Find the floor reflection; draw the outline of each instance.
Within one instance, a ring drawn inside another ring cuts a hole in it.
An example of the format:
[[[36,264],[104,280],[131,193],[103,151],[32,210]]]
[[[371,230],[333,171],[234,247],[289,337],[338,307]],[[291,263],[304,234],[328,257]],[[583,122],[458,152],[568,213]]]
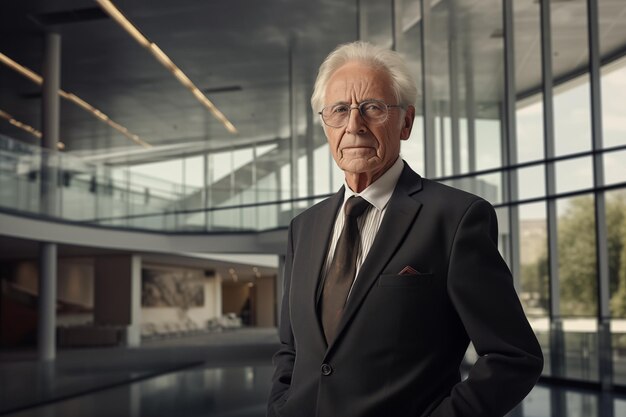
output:
[[[16,417],[117,416],[146,417],[172,416],[183,417],[207,416],[226,417],[261,417],[265,415],[265,403],[269,389],[273,368],[268,366],[201,367],[188,369],[113,388],[42,406],[9,415]],[[542,385],[538,385],[516,409],[506,417],[611,417],[626,416],[626,398],[617,396],[602,397],[599,393],[576,391]]]
[[[199,368],[173,373],[134,383],[27,410],[9,415],[15,417],[116,416],[146,417],[169,416],[192,416],[255,417],[265,415],[265,403],[273,370],[270,365],[261,367]]]
[[[544,417],[548,416],[555,417],[621,417],[626,416],[626,397],[615,395],[611,393],[601,393],[594,391],[572,390],[566,388],[542,385],[537,385],[519,406],[506,417]]]

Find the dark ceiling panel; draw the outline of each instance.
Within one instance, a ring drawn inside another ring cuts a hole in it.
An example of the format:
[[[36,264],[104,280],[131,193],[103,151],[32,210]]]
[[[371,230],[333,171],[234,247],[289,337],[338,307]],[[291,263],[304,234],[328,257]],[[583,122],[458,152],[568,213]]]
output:
[[[337,44],[355,39],[356,30],[355,2],[351,1],[247,0],[212,1],[182,0],[122,0],[114,2],[146,36],[157,43],[170,57],[237,127],[240,134],[232,135],[166,70],[111,19],[104,18],[91,0],[43,1],[26,0],[18,2],[4,2],[0,13],[4,36],[0,38],[0,51],[36,72],[41,73],[43,33],[50,24],[62,35],[62,88],[79,96],[154,146],[201,139],[236,144],[280,136],[288,122],[290,41],[294,46],[294,63],[298,74],[296,87],[309,92],[319,62]],[[71,103],[64,103],[62,108],[61,137],[67,145],[66,151],[120,148],[136,149],[136,145]],[[39,87],[14,74],[0,80],[0,107],[38,128],[40,113]],[[1,75],[9,70],[0,67]],[[0,134],[7,128],[0,125]]]
[[[52,22],[62,37],[62,88],[79,96],[155,146],[204,140],[208,149],[230,143],[234,146],[259,140],[285,137],[289,121],[289,63],[291,50],[297,96],[295,104],[299,109],[308,109],[308,99],[318,66],[325,55],[337,45],[357,38],[356,0],[213,0],[118,0],[114,3],[195,82],[239,129],[239,135],[232,135],[146,51],[111,19],[102,17],[93,0],[22,0],[2,2],[0,6],[0,51],[36,72],[41,72],[44,32]],[[491,1],[459,0],[459,11],[469,25],[459,34],[482,58],[477,62],[475,91],[489,99],[501,95],[488,75],[495,65],[502,65],[502,38],[491,36],[501,30],[501,19]],[[137,145],[71,103],[62,106],[61,137],[66,143],[66,152],[137,151]],[[0,70],[0,108],[39,129],[41,100],[37,96],[40,88],[2,66]],[[603,32],[604,45],[610,49],[624,41],[619,30],[626,20],[623,0],[606,0],[614,14],[603,18],[613,19],[612,30]],[[520,70],[517,84],[529,88],[540,83],[536,73]],[[524,50],[538,47],[537,34],[516,43],[518,56],[524,56]],[[567,25],[568,13],[559,13],[570,3],[558,3],[553,17],[556,25]],[[577,50],[561,51],[560,62],[580,62]],[[514,2],[518,13],[536,8],[532,0]],[[0,122],[0,132],[15,136],[13,127]]]

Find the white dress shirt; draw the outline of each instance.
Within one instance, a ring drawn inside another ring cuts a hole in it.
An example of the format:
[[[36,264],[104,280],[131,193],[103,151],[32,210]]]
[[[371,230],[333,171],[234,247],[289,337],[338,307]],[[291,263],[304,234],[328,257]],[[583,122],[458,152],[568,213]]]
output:
[[[366,200],[371,204],[357,220],[358,226],[360,233],[361,243],[357,257],[356,272],[357,277],[360,270],[360,268],[370,249],[380,226],[390,199],[403,169],[403,161],[401,157],[398,157],[394,164],[379,178],[360,193],[354,193],[344,179],[344,200],[337,214],[334,225],[332,238],[323,269],[323,278],[325,279],[331,264],[334,254],[337,242],[342,231],[345,219],[344,208],[345,202],[352,196],[359,196]]]

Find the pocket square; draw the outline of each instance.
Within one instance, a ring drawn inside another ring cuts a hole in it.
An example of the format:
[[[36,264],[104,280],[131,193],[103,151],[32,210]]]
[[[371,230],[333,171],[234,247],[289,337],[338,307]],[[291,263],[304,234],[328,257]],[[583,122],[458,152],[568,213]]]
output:
[[[399,273],[398,275],[416,275],[420,273],[415,269],[410,266],[405,266]]]

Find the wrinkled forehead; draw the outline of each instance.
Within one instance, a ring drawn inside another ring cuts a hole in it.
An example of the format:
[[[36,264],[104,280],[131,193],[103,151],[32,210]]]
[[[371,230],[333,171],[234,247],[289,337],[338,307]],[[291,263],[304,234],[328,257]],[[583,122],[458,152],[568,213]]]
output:
[[[359,102],[364,100],[373,99],[386,101],[393,100],[394,94],[392,86],[391,78],[386,70],[368,63],[357,61],[353,61],[345,64],[338,68],[330,77],[326,86],[325,93],[325,105],[340,102]]]

